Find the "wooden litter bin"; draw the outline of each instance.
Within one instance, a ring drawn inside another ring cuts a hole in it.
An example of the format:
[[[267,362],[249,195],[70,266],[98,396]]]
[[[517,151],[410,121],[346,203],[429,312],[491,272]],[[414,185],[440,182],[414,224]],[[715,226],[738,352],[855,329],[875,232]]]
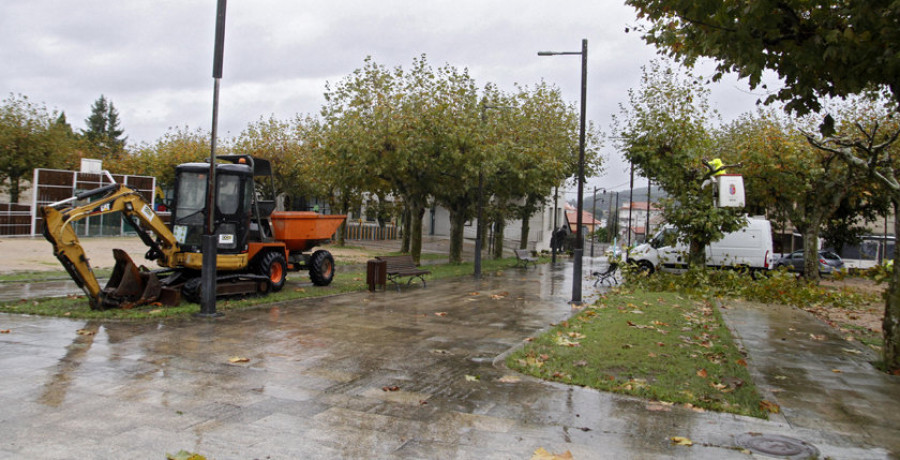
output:
[[[367,275],[366,280],[369,291],[375,291],[379,285],[384,289],[386,289],[387,275],[387,262],[383,260],[372,259],[367,261]]]

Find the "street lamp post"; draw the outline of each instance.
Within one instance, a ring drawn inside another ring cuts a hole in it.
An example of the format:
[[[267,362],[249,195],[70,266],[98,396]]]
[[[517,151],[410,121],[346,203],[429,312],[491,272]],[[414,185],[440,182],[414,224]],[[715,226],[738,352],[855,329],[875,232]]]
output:
[[[209,171],[207,181],[207,199],[206,203],[207,215],[205,230],[201,238],[202,263],[201,268],[201,307],[199,317],[212,317],[223,316],[216,309],[216,265],[217,243],[215,219],[216,191],[216,163],[215,156],[217,139],[218,110],[220,82],[222,77],[224,46],[224,36],[226,9],[227,0],[219,0],[217,4],[217,12],[215,36],[213,69],[214,87],[211,138],[210,144]]]
[[[594,242],[596,238],[596,230],[595,226],[596,222],[596,196],[598,188],[594,187],[593,193],[592,212],[592,230],[593,236],[592,234],[591,249],[591,257],[594,257]]]
[[[577,184],[577,219],[576,242],[574,253],[573,284],[571,304],[576,305],[582,305],[582,279],[583,245],[583,194],[585,159],[585,135],[586,113],[587,69],[588,45],[587,39],[583,39],[581,52],[560,52],[544,51],[538,52],[538,56],[573,55],[580,55],[582,59],[581,80],[581,103],[579,145],[579,162]]]

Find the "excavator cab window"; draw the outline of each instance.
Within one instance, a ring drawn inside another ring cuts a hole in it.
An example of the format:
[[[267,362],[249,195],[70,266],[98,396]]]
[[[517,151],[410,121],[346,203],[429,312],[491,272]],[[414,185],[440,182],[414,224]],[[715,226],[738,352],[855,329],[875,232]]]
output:
[[[217,166],[216,180],[217,184],[215,221],[218,249],[221,253],[237,253],[246,249],[253,184],[252,172],[247,165],[226,164]],[[176,171],[176,186],[172,219],[172,231],[183,251],[200,251],[201,238],[205,230],[207,217],[206,206],[206,195],[208,164],[192,163],[179,166]]]

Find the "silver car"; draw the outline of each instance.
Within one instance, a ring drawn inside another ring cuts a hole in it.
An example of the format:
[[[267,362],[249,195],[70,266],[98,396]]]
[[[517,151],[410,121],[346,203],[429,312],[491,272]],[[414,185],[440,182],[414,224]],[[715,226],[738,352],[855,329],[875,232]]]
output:
[[[827,275],[844,269],[844,263],[840,256],[831,251],[825,250],[818,251],[819,261],[819,271],[820,275]],[[789,271],[796,272],[803,272],[804,268],[804,250],[798,250],[784,256],[777,261],[775,267],[786,267]]]

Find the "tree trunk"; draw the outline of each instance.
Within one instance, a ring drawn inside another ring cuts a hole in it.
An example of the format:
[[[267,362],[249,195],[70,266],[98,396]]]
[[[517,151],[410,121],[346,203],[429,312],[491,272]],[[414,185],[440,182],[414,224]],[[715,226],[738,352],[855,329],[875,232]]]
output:
[[[403,207],[401,222],[402,227],[401,240],[401,253],[405,254],[410,252],[411,215],[410,205],[409,205],[408,199]]]
[[[527,249],[528,242],[528,238],[530,231],[530,215],[526,216],[524,214],[522,217],[521,234],[520,238],[519,249]]]
[[[819,269],[818,242],[818,234],[819,222],[812,222],[803,233],[804,257],[804,264],[803,273],[807,280],[818,283],[820,279]]]
[[[493,255],[494,259],[499,259],[503,258],[503,245],[505,226],[505,219],[500,219],[494,223],[494,234],[493,236],[494,240]]]
[[[19,200],[20,192],[20,176],[9,176],[9,187],[10,203],[16,204]]]
[[[411,205],[410,214],[411,218],[410,233],[410,254],[416,263],[417,264],[420,262],[422,246],[422,232],[423,230],[422,219],[425,213],[425,205],[418,202],[413,202]]]
[[[466,217],[464,212],[456,212],[451,210],[450,217],[450,225],[451,223],[450,234],[449,263],[454,264],[462,263],[462,251],[464,231]]]
[[[702,268],[706,267],[706,248],[699,241],[691,240],[689,246],[688,263],[689,267]]]
[[[895,244],[893,259],[893,271],[886,295],[885,315],[883,321],[883,335],[884,339],[883,354],[884,365],[890,373],[900,370],[900,245]],[[892,201],[894,212],[894,224],[895,232],[900,226],[900,197],[893,197]]]

